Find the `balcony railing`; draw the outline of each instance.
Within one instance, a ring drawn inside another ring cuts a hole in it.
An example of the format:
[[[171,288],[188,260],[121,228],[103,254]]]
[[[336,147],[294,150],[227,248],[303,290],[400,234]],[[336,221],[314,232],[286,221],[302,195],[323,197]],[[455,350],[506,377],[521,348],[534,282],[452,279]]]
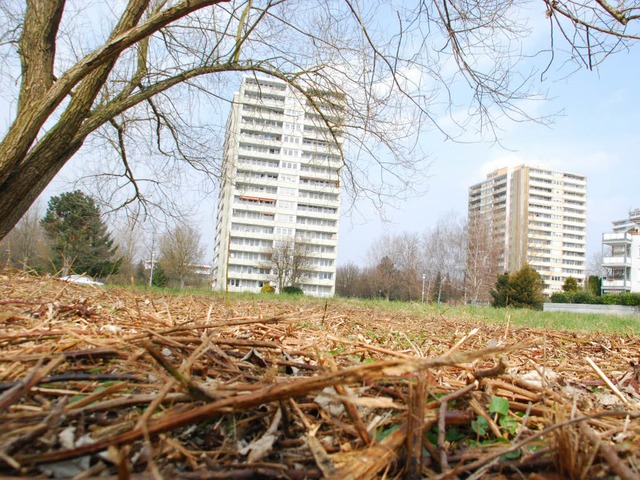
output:
[[[602,264],[604,266],[624,266],[631,267],[631,260],[629,257],[621,256],[611,256],[607,257],[603,257]]]
[[[603,242],[608,243],[613,243],[613,242],[617,243],[621,242],[630,243],[632,239],[630,234],[626,233],[621,233],[614,232],[610,233],[603,233]]]
[[[602,279],[602,289],[618,289],[631,288],[631,283],[629,280],[619,279],[612,280],[610,279]]]

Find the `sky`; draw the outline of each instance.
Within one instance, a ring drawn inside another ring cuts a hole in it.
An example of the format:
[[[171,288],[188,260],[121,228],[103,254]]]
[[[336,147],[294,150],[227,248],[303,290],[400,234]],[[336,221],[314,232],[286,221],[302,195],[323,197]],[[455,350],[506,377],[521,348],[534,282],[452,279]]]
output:
[[[402,203],[396,210],[388,210],[385,223],[375,211],[368,210],[364,218],[342,218],[339,235],[338,266],[353,262],[362,266],[367,264],[367,246],[382,235],[409,232],[421,233],[433,227],[439,220],[454,213],[467,218],[468,187],[485,179],[487,173],[505,166],[516,166],[524,163],[587,176],[587,258],[601,251],[601,234],[610,230],[612,221],[626,217],[630,209],[640,208],[640,61],[640,49],[610,57],[598,71],[580,70],[562,79],[545,81],[539,85],[547,90],[548,100],[539,103],[542,110],[558,113],[549,126],[531,122],[505,124],[500,146],[492,142],[458,143],[443,141],[433,134],[420,139],[431,155],[426,194]]]
[[[500,143],[476,141],[455,142],[446,140],[436,132],[427,132],[420,137],[420,148],[431,156],[429,166],[423,173],[426,179],[424,192],[387,208],[384,221],[380,213],[365,203],[356,204],[358,213],[340,218],[338,266],[351,262],[364,266],[367,262],[367,250],[374,241],[385,234],[422,233],[430,229],[442,218],[452,215],[466,218],[469,186],[484,180],[487,173],[498,168],[523,164],[586,175],[588,188],[587,235],[587,257],[601,251],[600,239],[603,233],[609,230],[611,221],[624,218],[630,209],[640,208],[640,169],[637,165],[640,117],[640,48],[628,52],[619,53],[607,59],[601,67],[593,71],[583,69],[571,73],[571,67],[556,63],[543,81],[537,82],[537,86],[546,92],[547,100],[528,104],[530,113],[543,115],[555,112],[551,124],[501,122]],[[200,228],[206,249],[205,261],[211,260],[212,254],[217,195],[197,192],[189,193],[198,207],[190,220]],[[79,162],[71,162],[40,198],[44,206],[50,196],[69,190]],[[0,104],[4,112],[0,118],[6,124],[8,109]],[[539,42],[539,38],[532,37],[531,42]]]
[[[422,233],[432,228],[441,219],[452,215],[467,218],[468,187],[485,179],[486,174],[498,168],[523,164],[586,175],[588,193],[587,216],[587,258],[601,251],[601,235],[610,229],[611,222],[625,217],[630,209],[640,208],[640,91],[640,48],[627,53],[620,53],[608,59],[600,69],[592,71],[580,70],[560,79],[549,79],[539,84],[547,93],[547,98],[533,107],[543,113],[554,112],[551,124],[501,122],[500,144],[490,141],[461,142],[447,141],[435,132],[423,134],[420,139],[422,149],[430,155],[430,162],[424,173],[427,178],[424,191],[419,195],[385,208],[384,217],[366,202],[356,204],[359,213],[341,216],[337,266],[352,262],[361,266],[368,265],[367,251],[374,241],[385,234]],[[200,228],[206,251],[205,262],[212,256],[217,195],[197,193],[194,201],[199,205],[191,219]],[[41,196],[45,205],[50,195],[69,189],[75,166],[70,165]]]

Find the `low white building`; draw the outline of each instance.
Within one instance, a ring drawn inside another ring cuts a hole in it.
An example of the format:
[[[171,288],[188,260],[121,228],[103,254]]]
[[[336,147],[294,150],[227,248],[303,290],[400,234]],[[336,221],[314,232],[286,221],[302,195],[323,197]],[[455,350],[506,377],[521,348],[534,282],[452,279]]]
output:
[[[612,221],[612,232],[604,233],[602,238],[603,254],[603,260],[602,265],[606,273],[602,282],[602,293],[640,292],[640,208],[630,211],[628,219]]]

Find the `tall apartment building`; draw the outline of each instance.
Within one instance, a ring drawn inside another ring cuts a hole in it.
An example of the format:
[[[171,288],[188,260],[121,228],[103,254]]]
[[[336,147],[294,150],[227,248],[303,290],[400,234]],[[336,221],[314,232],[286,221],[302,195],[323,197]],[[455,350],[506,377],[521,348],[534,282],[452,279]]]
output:
[[[603,252],[603,258],[602,265],[606,272],[602,282],[602,293],[640,292],[640,208],[630,211],[628,218],[612,222],[612,232],[604,233],[602,238]]]
[[[337,124],[339,120],[334,107],[320,98],[312,101],[323,111],[321,116],[313,107],[309,100],[278,79],[247,77],[243,79],[239,93],[235,94],[227,124],[214,250],[213,289],[258,292],[266,282],[277,288],[275,278],[279,270],[272,260],[279,251],[304,271],[297,284],[307,294],[317,296],[333,296],[335,289],[335,281],[340,195],[340,170],[342,160],[338,146],[342,138],[332,136],[322,116]],[[300,262],[290,257],[291,249],[304,259]]]
[[[527,263],[536,269],[546,283],[545,293],[550,294],[561,289],[566,279],[570,276],[582,283],[585,279],[586,258],[586,203],[587,185],[585,176],[536,168],[522,165],[514,168],[503,168],[488,174],[486,180],[469,188],[469,226],[483,227],[482,231],[488,235],[495,250],[493,261],[499,271],[516,271]],[[470,235],[477,233],[470,230]]]

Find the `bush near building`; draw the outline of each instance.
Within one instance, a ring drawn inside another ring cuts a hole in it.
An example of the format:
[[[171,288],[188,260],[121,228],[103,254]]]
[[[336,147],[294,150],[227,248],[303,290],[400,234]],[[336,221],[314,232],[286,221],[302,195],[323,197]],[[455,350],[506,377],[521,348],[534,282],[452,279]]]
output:
[[[261,287],[261,293],[270,294],[276,293],[275,292],[275,288],[271,285],[268,282]]]
[[[299,287],[295,286],[287,286],[283,288],[281,293],[291,295],[302,295],[304,294],[303,290]]]
[[[618,305],[633,306],[640,306],[640,293],[630,293],[608,294],[600,296],[594,295],[591,291],[581,290],[576,292],[558,292],[551,295],[551,303],[558,303],[591,304]]]
[[[564,283],[562,288],[564,292],[570,293],[571,292],[577,292],[579,289],[579,285],[577,279],[571,276],[567,277]]]
[[[506,273],[498,275],[495,287],[491,292],[493,307],[507,307],[520,308],[541,309],[544,302],[545,297],[543,293],[544,284],[538,272],[532,266],[526,265],[519,270],[511,274]]]

